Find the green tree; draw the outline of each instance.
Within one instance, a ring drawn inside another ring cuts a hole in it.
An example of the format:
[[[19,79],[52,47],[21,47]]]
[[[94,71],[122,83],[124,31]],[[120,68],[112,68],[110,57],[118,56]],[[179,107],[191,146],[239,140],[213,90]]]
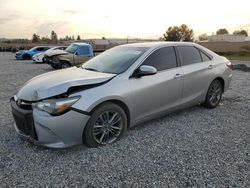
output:
[[[180,25],[182,26],[177,26],[169,27],[165,34],[164,35],[164,40],[169,41],[193,41],[194,39],[194,33],[192,29],[188,29],[190,28],[185,24]]]
[[[40,40],[40,36],[35,33],[32,35],[32,43],[36,43],[40,42],[41,38]]]
[[[77,40],[81,40],[80,35],[78,35],[77,38]]]
[[[218,35],[229,34],[228,30],[226,28],[222,28],[216,31],[216,35]]]
[[[51,40],[47,35],[46,37],[42,37],[41,40],[42,42],[46,43],[50,43],[51,41]]]
[[[207,34],[205,33],[200,35],[199,36],[199,41],[204,41],[208,39]]]
[[[51,31],[51,39],[52,43],[57,44],[58,42],[57,33],[56,35],[55,31]]]
[[[248,34],[247,30],[241,29],[239,30],[237,30],[232,33],[235,35],[243,35],[248,36]]]

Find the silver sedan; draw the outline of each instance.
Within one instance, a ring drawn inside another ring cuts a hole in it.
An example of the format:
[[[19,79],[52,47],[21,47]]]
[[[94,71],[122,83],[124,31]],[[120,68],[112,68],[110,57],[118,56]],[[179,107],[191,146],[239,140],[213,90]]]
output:
[[[178,42],[159,42],[155,43],[141,43],[124,45],[112,48],[85,63],[81,68],[74,67],[62,70],[51,72],[37,76],[26,83],[11,100],[11,104],[16,130],[20,135],[30,138],[37,144],[54,148],[63,148],[83,143],[90,147],[95,147],[112,143],[121,137],[128,128],[151,119],[163,116],[168,113],[198,104],[201,104],[208,108],[215,108],[219,103],[223,94],[228,88],[232,77],[231,68],[231,63],[226,59],[201,46],[194,43]]]

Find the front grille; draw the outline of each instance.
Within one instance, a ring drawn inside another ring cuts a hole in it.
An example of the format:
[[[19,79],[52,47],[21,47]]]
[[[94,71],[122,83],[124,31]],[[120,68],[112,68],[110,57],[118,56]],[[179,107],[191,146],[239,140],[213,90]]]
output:
[[[12,112],[13,116],[16,123],[17,128],[23,133],[26,135],[30,136],[35,139],[37,139],[37,137],[34,125],[33,114],[32,108],[30,105],[19,107],[16,102],[12,99],[11,98],[11,102]],[[27,109],[27,108],[31,108],[32,109]]]

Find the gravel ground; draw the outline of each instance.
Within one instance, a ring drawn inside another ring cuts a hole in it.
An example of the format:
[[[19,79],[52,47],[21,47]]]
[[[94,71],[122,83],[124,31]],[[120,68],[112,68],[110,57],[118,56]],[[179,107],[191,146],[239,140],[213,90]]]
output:
[[[34,145],[19,137],[14,130],[12,117],[9,102],[9,98],[14,95],[22,84],[34,76],[52,70],[48,65],[31,63],[31,61],[16,61],[12,53],[0,53],[0,162],[0,187],[250,187],[250,73],[235,71],[230,89],[225,93],[222,101],[218,108],[211,110],[196,106],[141,125],[129,130],[121,140],[109,146],[91,149],[84,146],[77,146],[72,148],[61,150],[48,149]]]

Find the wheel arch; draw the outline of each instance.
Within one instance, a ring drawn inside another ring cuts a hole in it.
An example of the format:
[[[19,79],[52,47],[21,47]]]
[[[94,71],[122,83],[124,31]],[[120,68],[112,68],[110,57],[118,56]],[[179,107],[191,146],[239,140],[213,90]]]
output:
[[[222,77],[218,77],[214,79],[211,83],[215,80],[219,80],[221,83],[223,88],[223,92],[224,92],[225,86],[225,81]]]
[[[68,61],[64,59],[59,59],[60,64],[65,63],[66,63],[70,66],[72,66],[72,64]]]
[[[130,111],[127,105],[122,101],[118,99],[110,99],[103,101],[95,106],[89,113],[91,116],[93,112],[100,106],[106,103],[113,103],[121,107],[124,111],[127,117],[127,121],[128,123],[127,128],[131,127],[130,126],[131,120],[131,116]]]
[[[22,53],[22,59],[24,59],[24,57],[32,58],[30,57],[32,56],[28,53],[24,53],[23,55]]]

